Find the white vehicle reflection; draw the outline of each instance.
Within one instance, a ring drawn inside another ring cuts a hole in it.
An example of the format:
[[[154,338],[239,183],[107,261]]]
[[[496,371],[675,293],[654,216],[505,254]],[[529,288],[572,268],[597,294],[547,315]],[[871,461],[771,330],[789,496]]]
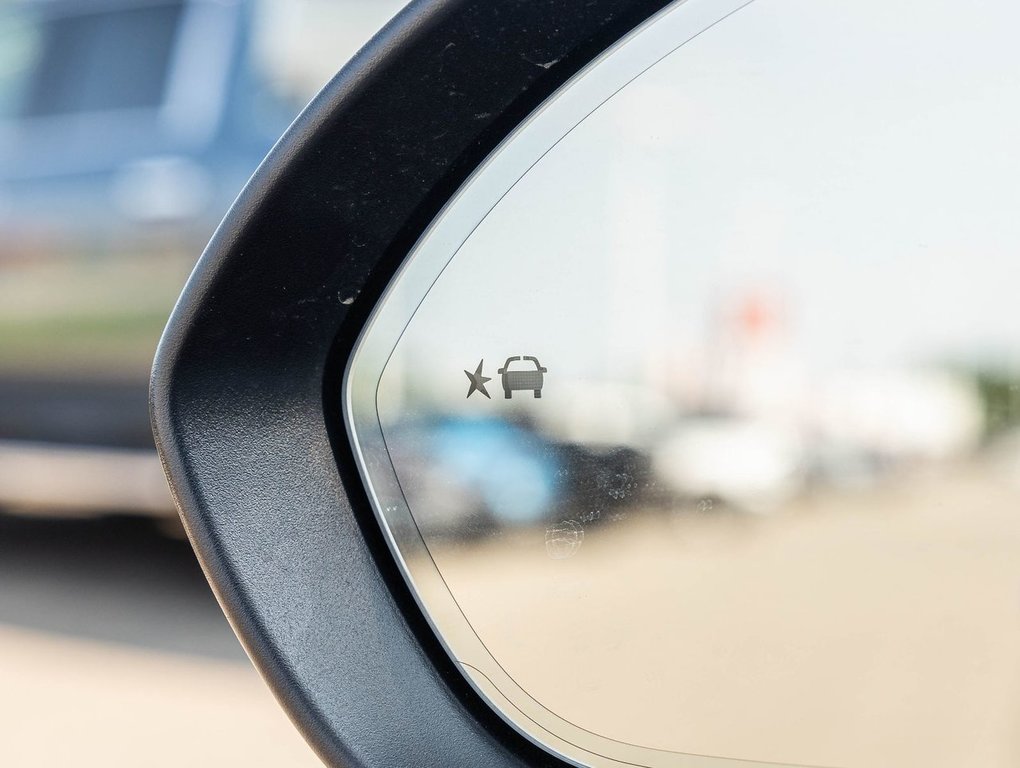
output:
[[[766,423],[719,412],[683,420],[653,451],[653,462],[657,477],[680,497],[718,499],[737,508],[757,512],[770,512],[791,497],[803,483],[804,452],[801,442],[786,430],[776,428]]]

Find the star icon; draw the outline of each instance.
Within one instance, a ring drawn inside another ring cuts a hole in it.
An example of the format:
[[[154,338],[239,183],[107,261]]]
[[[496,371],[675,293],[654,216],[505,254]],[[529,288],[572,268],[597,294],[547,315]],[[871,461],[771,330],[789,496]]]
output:
[[[467,395],[468,398],[477,390],[487,398],[491,398],[485,387],[485,383],[491,380],[491,377],[485,377],[482,372],[484,360],[481,360],[476,368],[474,373],[464,370],[465,375],[469,378],[470,386]]]

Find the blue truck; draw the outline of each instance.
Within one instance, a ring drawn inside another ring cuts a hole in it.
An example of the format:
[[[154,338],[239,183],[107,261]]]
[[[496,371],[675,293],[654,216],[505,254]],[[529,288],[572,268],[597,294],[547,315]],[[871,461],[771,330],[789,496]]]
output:
[[[147,409],[148,372],[161,331],[183,283],[215,227],[250,174],[311,95],[401,5],[395,1],[352,0],[315,4],[315,0],[17,0],[0,5],[0,509],[80,514],[124,511],[174,515],[152,444]]]

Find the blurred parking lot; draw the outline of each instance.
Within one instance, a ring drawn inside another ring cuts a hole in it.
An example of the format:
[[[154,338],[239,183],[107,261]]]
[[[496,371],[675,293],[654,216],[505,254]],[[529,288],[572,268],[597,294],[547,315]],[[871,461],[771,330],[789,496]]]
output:
[[[904,475],[875,488],[810,494],[773,516],[632,509],[615,521],[585,526],[583,543],[568,559],[549,558],[541,530],[530,530],[470,547],[455,544],[433,551],[480,637],[513,679],[543,705],[570,722],[618,740],[689,753],[751,758],[783,765],[956,768],[1020,765],[1020,564],[1015,555],[1020,545],[1019,486],[999,465],[975,463]]]

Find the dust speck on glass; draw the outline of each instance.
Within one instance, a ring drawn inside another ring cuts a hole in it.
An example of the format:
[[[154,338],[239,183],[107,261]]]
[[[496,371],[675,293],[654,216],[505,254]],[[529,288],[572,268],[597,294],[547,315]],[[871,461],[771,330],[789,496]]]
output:
[[[463,188],[416,246],[367,326],[345,379],[344,412],[363,476],[402,571],[441,641],[485,700],[526,737],[579,765],[708,768],[754,761],[815,766],[1017,766],[1020,762],[1020,327],[1016,310],[1020,268],[1020,46],[1020,7],[1004,0],[968,5],[946,0],[690,0],[667,9],[581,73],[509,138]]]

